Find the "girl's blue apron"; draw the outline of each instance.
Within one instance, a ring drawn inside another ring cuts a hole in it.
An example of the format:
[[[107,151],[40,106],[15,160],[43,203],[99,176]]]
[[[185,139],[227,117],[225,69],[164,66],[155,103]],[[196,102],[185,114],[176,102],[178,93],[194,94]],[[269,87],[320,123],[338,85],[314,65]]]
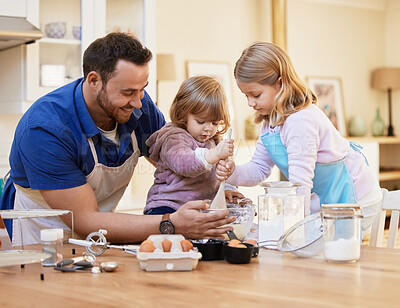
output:
[[[347,157],[339,161],[331,163],[316,163],[314,172],[313,185],[311,192],[317,194],[320,200],[320,204],[345,203],[356,203],[356,197],[353,182],[344,162]],[[280,131],[272,134],[267,133],[261,136],[261,140],[265,146],[272,160],[284,175],[289,179],[288,168],[288,158],[287,149],[283,144],[280,137]],[[335,237],[341,238],[342,237],[346,238],[345,234],[352,234],[352,232],[347,232],[345,229],[352,228],[352,224],[349,225],[342,221],[335,221],[335,228],[339,228],[340,232],[336,232]],[[353,149],[362,154],[360,150],[362,148],[356,143],[350,141],[350,145]]]
[[[345,203],[356,203],[356,197],[353,182],[347,169],[344,162],[347,157],[339,161],[331,163],[316,163],[314,172],[313,185],[311,192],[317,194],[320,200],[320,204]],[[280,137],[280,131],[272,134],[267,133],[261,136],[261,140],[267,149],[272,160],[286,177],[288,180],[288,158],[287,149],[283,144]],[[360,152],[359,146],[351,141],[350,146],[357,151]]]

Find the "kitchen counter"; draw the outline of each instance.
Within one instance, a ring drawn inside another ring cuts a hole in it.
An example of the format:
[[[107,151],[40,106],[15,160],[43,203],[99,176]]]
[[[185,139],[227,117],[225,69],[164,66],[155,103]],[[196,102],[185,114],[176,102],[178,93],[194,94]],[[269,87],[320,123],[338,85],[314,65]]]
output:
[[[120,264],[116,272],[93,274],[89,272],[62,273],[51,268],[43,268],[44,280],[40,280],[41,264],[31,264],[24,267],[14,266],[0,268],[0,306],[25,307],[29,306],[72,307],[96,306],[101,307],[161,307],[164,303],[171,307],[249,307],[398,307],[398,287],[400,283],[400,250],[378,248],[362,247],[360,261],[352,264],[338,264],[328,263],[319,256],[307,259],[298,258],[290,254],[262,249],[258,258],[253,258],[250,264],[236,265],[221,261],[200,261],[196,269],[189,272],[146,272],[141,270],[137,258],[116,249],[106,250],[96,261],[115,261]],[[64,248],[65,257],[71,256],[71,245]],[[82,247],[75,246],[79,257],[83,251]]]

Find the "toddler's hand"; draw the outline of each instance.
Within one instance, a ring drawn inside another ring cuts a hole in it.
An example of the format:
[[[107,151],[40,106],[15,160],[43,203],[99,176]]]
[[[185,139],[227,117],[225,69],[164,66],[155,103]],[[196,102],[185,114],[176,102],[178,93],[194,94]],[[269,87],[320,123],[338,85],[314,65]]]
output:
[[[233,155],[234,147],[234,139],[226,140],[227,139],[223,140],[219,143],[218,144],[215,149],[216,150],[216,154],[219,159],[225,159]]]
[[[211,149],[206,152],[204,157],[207,162],[212,165],[218,162],[219,160],[228,158],[229,156],[233,155],[234,145],[233,146],[234,140],[222,140],[216,147]]]
[[[223,181],[230,177],[230,175],[234,172],[235,166],[235,164],[233,160],[229,159],[226,160],[228,161],[222,160],[221,160],[217,163],[215,174],[216,172],[216,178],[221,181]]]

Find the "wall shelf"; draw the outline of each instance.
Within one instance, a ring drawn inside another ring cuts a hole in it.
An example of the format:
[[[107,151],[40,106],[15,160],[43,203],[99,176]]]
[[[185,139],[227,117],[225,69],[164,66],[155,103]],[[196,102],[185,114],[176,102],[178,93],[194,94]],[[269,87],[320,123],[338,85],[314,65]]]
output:
[[[386,181],[399,180],[400,178],[400,171],[396,170],[397,171],[381,171],[379,174],[379,181]]]
[[[364,146],[368,146],[376,149],[376,155],[370,152],[368,153],[364,152],[370,161],[370,165],[373,165],[377,172],[381,187],[391,190],[395,189],[399,186],[400,180],[400,137],[395,137],[382,136],[380,137],[349,137],[348,139],[359,143]]]
[[[43,43],[50,44],[56,44],[73,45],[81,45],[81,41],[76,39],[66,39],[48,38],[47,37],[39,40],[39,41],[42,45]]]

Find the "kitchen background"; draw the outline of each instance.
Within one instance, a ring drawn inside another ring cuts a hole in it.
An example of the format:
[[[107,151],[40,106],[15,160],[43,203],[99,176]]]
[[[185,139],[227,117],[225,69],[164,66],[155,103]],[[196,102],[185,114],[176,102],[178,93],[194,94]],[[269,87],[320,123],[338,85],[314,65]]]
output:
[[[155,54],[172,55],[175,74],[172,81],[157,78],[156,61],[152,62],[149,91],[167,118],[170,104],[181,82],[187,77],[186,70],[187,61],[197,61],[229,64],[231,89],[234,112],[235,137],[239,145],[235,158],[239,163],[249,161],[255,143],[244,139],[245,121],[251,113],[245,98],[236,87],[232,72],[236,61],[245,47],[257,40],[273,41],[272,3],[286,3],[286,48],[294,63],[296,70],[302,78],[316,76],[340,78],[346,121],[350,122],[355,117],[361,117],[367,128],[366,136],[371,136],[371,124],[376,115],[376,108],[380,109],[382,118],[387,125],[388,119],[387,92],[371,89],[371,73],[376,67],[387,66],[400,67],[400,0],[201,0],[80,0],[0,0],[0,15],[4,15],[4,10],[17,3],[25,8],[24,12],[32,23],[44,30],[44,24],[64,20],[67,24],[67,33],[60,45],[46,37],[33,44],[0,51],[0,171],[2,176],[8,170],[8,155],[16,125],[23,113],[36,98],[52,89],[41,85],[41,67],[45,64],[60,64],[66,66],[68,78],[80,77],[80,53],[93,39],[113,30],[131,31],[136,33]],[[137,173],[119,209],[126,210],[142,208],[146,198],[145,193],[152,182],[153,169],[144,160],[134,173]],[[399,152],[400,142],[382,142],[371,138],[362,142],[366,147],[367,154],[377,175],[384,162],[383,158],[396,168],[400,166]],[[394,135],[400,135],[400,91],[392,91]],[[72,36],[71,28],[80,24],[82,28],[82,38],[78,40]],[[258,188],[248,192],[253,197],[262,192]],[[396,189],[396,181],[390,178],[389,184]],[[274,174],[273,179],[277,179],[280,175]]]

